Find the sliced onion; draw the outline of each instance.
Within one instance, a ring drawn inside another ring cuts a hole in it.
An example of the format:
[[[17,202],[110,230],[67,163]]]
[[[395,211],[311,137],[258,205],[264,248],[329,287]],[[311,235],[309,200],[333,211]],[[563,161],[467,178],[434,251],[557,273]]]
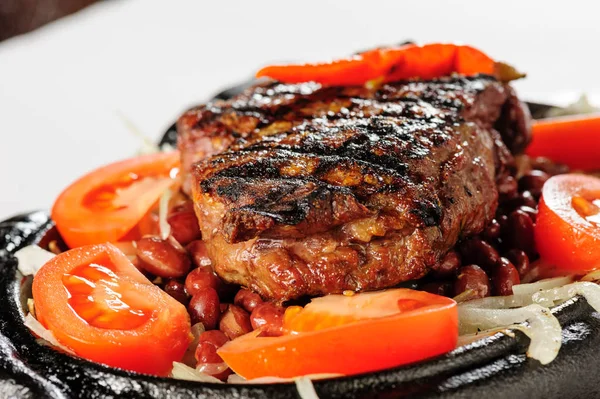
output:
[[[301,399],[319,399],[317,394],[312,383],[311,379],[304,377],[300,377],[295,379],[294,379],[298,393]]]
[[[537,292],[557,287],[563,286],[572,282],[574,277],[570,276],[565,276],[563,277],[559,277],[541,280],[537,282],[533,283],[514,285],[513,290],[514,295],[531,295]]]
[[[550,363],[557,355],[561,345],[561,338],[562,330],[559,322],[549,309],[536,304],[532,304],[521,308],[511,309],[494,309],[471,306],[459,306],[459,330],[461,334],[471,334],[481,330],[503,327],[510,329],[518,329],[524,332],[531,340],[527,355],[545,364]],[[529,324],[515,324],[524,322],[525,320]]]
[[[72,350],[61,344],[59,342],[51,331],[46,329],[41,323],[30,314],[27,314],[24,320],[24,325],[28,327],[38,338],[39,336],[38,343],[58,348],[70,354],[75,354]]]
[[[18,269],[23,276],[35,275],[40,268],[51,259],[56,256],[54,253],[47,251],[36,245],[31,245],[23,248],[16,252],[15,255],[18,261]]]
[[[159,225],[160,235],[161,239],[166,240],[171,234],[171,229],[170,225],[167,220],[169,208],[169,203],[171,199],[172,195],[172,190],[168,189],[163,192],[160,198],[159,203],[159,214],[158,212],[159,220]]]
[[[537,303],[547,302],[551,302],[554,304],[567,300],[577,295],[585,297],[590,306],[596,311],[600,311],[600,286],[594,283],[588,282],[577,282],[571,284],[535,293],[532,297],[532,300]]]
[[[494,297],[489,297],[477,299],[462,303],[460,303],[460,308],[475,308],[498,309],[506,309],[526,306],[532,304],[533,302],[530,295],[523,295],[519,296],[513,295],[512,296]]]
[[[173,362],[173,367],[171,371],[171,377],[182,380],[195,381],[209,383],[223,383],[218,379],[188,366],[182,363],[178,362]]]

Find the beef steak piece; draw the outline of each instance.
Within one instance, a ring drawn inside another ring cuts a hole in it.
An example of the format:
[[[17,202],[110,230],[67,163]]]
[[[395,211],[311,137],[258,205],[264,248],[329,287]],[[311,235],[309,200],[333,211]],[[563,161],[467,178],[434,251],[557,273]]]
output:
[[[380,289],[423,276],[460,238],[479,233],[495,214],[498,196],[496,181],[506,175],[513,158],[502,137],[518,141],[520,147],[529,140],[529,117],[511,88],[489,76],[454,76],[428,81],[403,81],[376,87],[322,87],[316,83],[286,84],[271,82],[260,84],[229,100],[210,103],[187,111],[178,121],[178,145],[182,153],[185,191],[192,195],[202,234],[216,271],[225,280],[251,288],[265,298],[280,301],[311,295]]]

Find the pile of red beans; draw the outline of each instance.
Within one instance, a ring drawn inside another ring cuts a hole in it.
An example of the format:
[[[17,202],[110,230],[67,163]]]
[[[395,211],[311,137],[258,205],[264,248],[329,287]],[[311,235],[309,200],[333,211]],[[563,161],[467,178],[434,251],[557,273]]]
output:
[[[225,283],[214,273],[198,228],[198,223],[191,203],[187,202],[171,210],[168,219],[174,240],[163,240],[156,236],[145,237],[136,242],[137,266],[167,293],[187,307],[193,325],[201,324],[200,333],[192,345],[193,356],[186,357],[186,363],[223,380],[231,373],[215,351],[227,342],[262,326],[264,335],[275,336],[282,334],[284,308],[268,302],[264,302],[259,295],[243,288]]]
[[[224,283],[214,272],[199,230],[192,203],[188,201],[172,209],[168,218],[174,240],[164,240],[155,236],[143,238],[136,243],[137,265],[166,292],[187,307],[193,325],[198,333],[186,361],[190,365],[224,380],[231,372],[215,351],[227,342],[260,327],[264,329],[263,335],[276,336],[282,334],[284,307],[263,301],[260,296],[244,288]],[[543,159],[530,159],[522,156],[518,161],[520,168],[515,167],[513,175],[505,177],[498,183],[499,195],[499,206],[494,218],[481,234],[461,242],[445,256],[429,275],[417,283],[418,288],[438,294],[467,300],[494,295],[511,295],[513,285],[518,284],[531,273],[531,263],[537,259],[534,238],[534,230],[538,202],[543,184],[552,175],[566,172],[565,168]]]
[[[464,300],[493,296],[511,295],[513,285],[519,284],[524,278],[526,283],[536,274],[531,265],[539,258],[535,245],[534,234],[538,203],[543,185],[551,176],[568,172],[568,168],[563,165],[555,164],[544,158],[531,159],[522,155],[518,160],[519,168],[515,167],[514,173],[501,179],[498,183],[499,197],[499,204],[495,217],[481,234],[458,243],[455,249],[446,254],[443,260],[423,282],[419,287],[423,290]]]

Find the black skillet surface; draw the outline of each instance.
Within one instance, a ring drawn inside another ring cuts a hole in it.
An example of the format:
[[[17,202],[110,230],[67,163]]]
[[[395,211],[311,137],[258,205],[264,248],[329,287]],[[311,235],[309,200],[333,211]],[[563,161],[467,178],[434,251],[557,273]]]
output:
[[[525,356],[529,339],[517,330],[513,336],[498,334],[429,361],[374,373],[314,382],[315,389],[321,398],[394,398],[417,397],[468,398],[474,397],[497,398],[585,398],[600,397],[600,384],[596,384],[597,372],[600,368],[600,316],[579,296],[552,310],[563,327],[563,344],[557,359],[545,366]],[[147,376],[111,368],[70,356],[38,344],[23,322],[23,306],[21,295],[21,279],[13,253],[24,246],[42,242],[57,234],[47,212],[36,212],[17,216],[0,223],[0,398],[263,398],[299,398],[295,384],[245,385],[199,383]],[[174,144],[176,131],[172,126],[160,142]],[[218,94],[218,98],[226,98],[239,91],[239,86]],[[535,105],[531,107],[534,114],[548,106]]]

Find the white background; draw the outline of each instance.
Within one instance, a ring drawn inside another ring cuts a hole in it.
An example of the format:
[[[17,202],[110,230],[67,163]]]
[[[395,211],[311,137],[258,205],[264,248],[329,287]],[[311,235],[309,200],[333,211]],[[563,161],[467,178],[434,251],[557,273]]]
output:
[[[49,208],[59,191],[81,174],[105,163],[133,155],[140,143],[123,120],[123,115],[150,138],[157,139],[184,109],[203,100],[224,86],[246,78],[261,65],[276,60],[322,60],[347,54],[376,45],[411,39],[421,42],[442,41],[460,41],[477,46],[495,58],[508,61],[529,74],[527,79],[515,84],[523,98],[560,103],[571,100],[584,90],[600,104],[600,3],[592,1],[422,1],[289,1],[109,0],[49,25],[33,33],[0,43],[0,219],[22,211]]]

